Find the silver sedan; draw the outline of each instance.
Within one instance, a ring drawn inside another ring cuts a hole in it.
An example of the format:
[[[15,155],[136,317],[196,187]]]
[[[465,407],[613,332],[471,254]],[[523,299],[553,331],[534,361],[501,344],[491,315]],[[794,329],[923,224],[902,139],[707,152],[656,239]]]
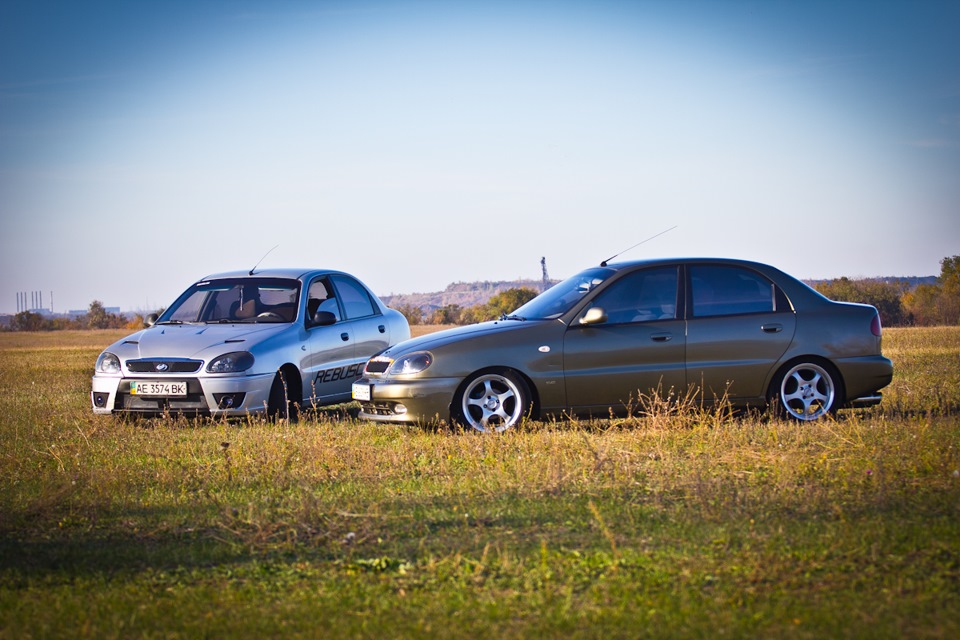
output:
[[[150,326],[109,346],[97,359],[90,397],[95,414],[127,413],[148,414],[178,413],[237,416],[266,413],[270,417],[287,416],[301,408],[351,401],[351,383],[362,374],[364,363],[373,355],[411,336],[405,316],[387,307],[365,285],[351,275],[338,271],[310,269],[274,269],[213,274],[193,284],[158,317],[151,316],[147,321]]]

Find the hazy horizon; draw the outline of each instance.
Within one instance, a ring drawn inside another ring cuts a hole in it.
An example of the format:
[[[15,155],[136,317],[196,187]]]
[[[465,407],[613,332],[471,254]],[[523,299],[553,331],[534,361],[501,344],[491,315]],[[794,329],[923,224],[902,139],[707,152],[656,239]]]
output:
[[[91,303],[98,300],[107,311],[117,309],[124,314],[146,314],[155,312],[170,305],[175,298],[156,306],[139,308],[124,308],[112,304],[101,298],[94,298],[86,305],[81,308],[63,309],[52,309],[48,303],[49,299],[48,294],[43,294],[43,301],[45,306],[26,310],[35,311],[48,311],[54,315],[64,315],[87,311]],[[543,280],[531,277],[506,280],[490,280],[458,281],[449,283],[446,287],[430,291],[420,291],[398,292],[382,294],[373,292],[381,298],[393,298],[436,295],[446,292],[456,285],[472,285],[489,283],[493,284],[510,283],[525,283],[538,284]],[[850,279],[885,280],[918,280],[934,278],[939,278],[939,274],[923,275],[867,276]],[[801,279],[809,284],[832,279]],[[32,294],[39,294],[43,292],[26,292],[28,302],[33,299]],[[0,315],[14,315],[16,312],[0,311]],[[191,286],[192,282],[184,285],[184,290]],[[551,276],[550,280],[554,283],[559,280]],[[841,278],[850,276],[837,276]]]

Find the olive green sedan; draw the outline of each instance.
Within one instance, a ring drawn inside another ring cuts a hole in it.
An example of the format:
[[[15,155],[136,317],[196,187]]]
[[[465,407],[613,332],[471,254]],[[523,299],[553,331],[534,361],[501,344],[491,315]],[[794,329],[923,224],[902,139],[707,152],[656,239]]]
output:
[[[691,397],[703,402],[729,401],[734,407],[772,407],[799,421],[814,421],[841,407],[874,405],[881,401],[880,389],[892,381],[892,362],[881,354],[881,324],[877,310],[872,306],[831,301],[796,279],[771,266],[742,260],[698,258],[635,261],[591,267],[560,283],[500,320],[438,332],[395,344],[368,361],[362,378],[352,385],[352,395],[361,405],[360,418],[399,423],[456,423],[482,431],[505,431],[525,418],[626,415],[657,394]]]

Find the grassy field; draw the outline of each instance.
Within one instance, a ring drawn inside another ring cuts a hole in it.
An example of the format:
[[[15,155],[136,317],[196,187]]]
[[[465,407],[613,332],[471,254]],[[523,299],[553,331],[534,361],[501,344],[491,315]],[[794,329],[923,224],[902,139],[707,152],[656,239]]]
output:
[[[895,378],[882,405],[812,425],[655,405],[642,417],[618,421],[532,423],[498,436],[375,425],[322,414],[293,425],[256,421],[118,420],[92,415],[88,403],[93,361],[118,331],[0,335],[0,638],[459,637],[593,637],[960,638],[960,328],[885,330],[885,352],[896,364]]]

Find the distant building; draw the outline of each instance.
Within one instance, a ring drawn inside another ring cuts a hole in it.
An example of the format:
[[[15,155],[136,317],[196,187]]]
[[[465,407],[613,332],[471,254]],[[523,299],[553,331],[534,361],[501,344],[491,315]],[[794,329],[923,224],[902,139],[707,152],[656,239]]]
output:
[[[73,319],[75,319],[86,316],[90,310],[86,309],[83,309],[81,310],[70,310],[63,314]],[[104,311],[109,314],[120,316],[125,314],[122,314],[119,307],[104,307]]]

